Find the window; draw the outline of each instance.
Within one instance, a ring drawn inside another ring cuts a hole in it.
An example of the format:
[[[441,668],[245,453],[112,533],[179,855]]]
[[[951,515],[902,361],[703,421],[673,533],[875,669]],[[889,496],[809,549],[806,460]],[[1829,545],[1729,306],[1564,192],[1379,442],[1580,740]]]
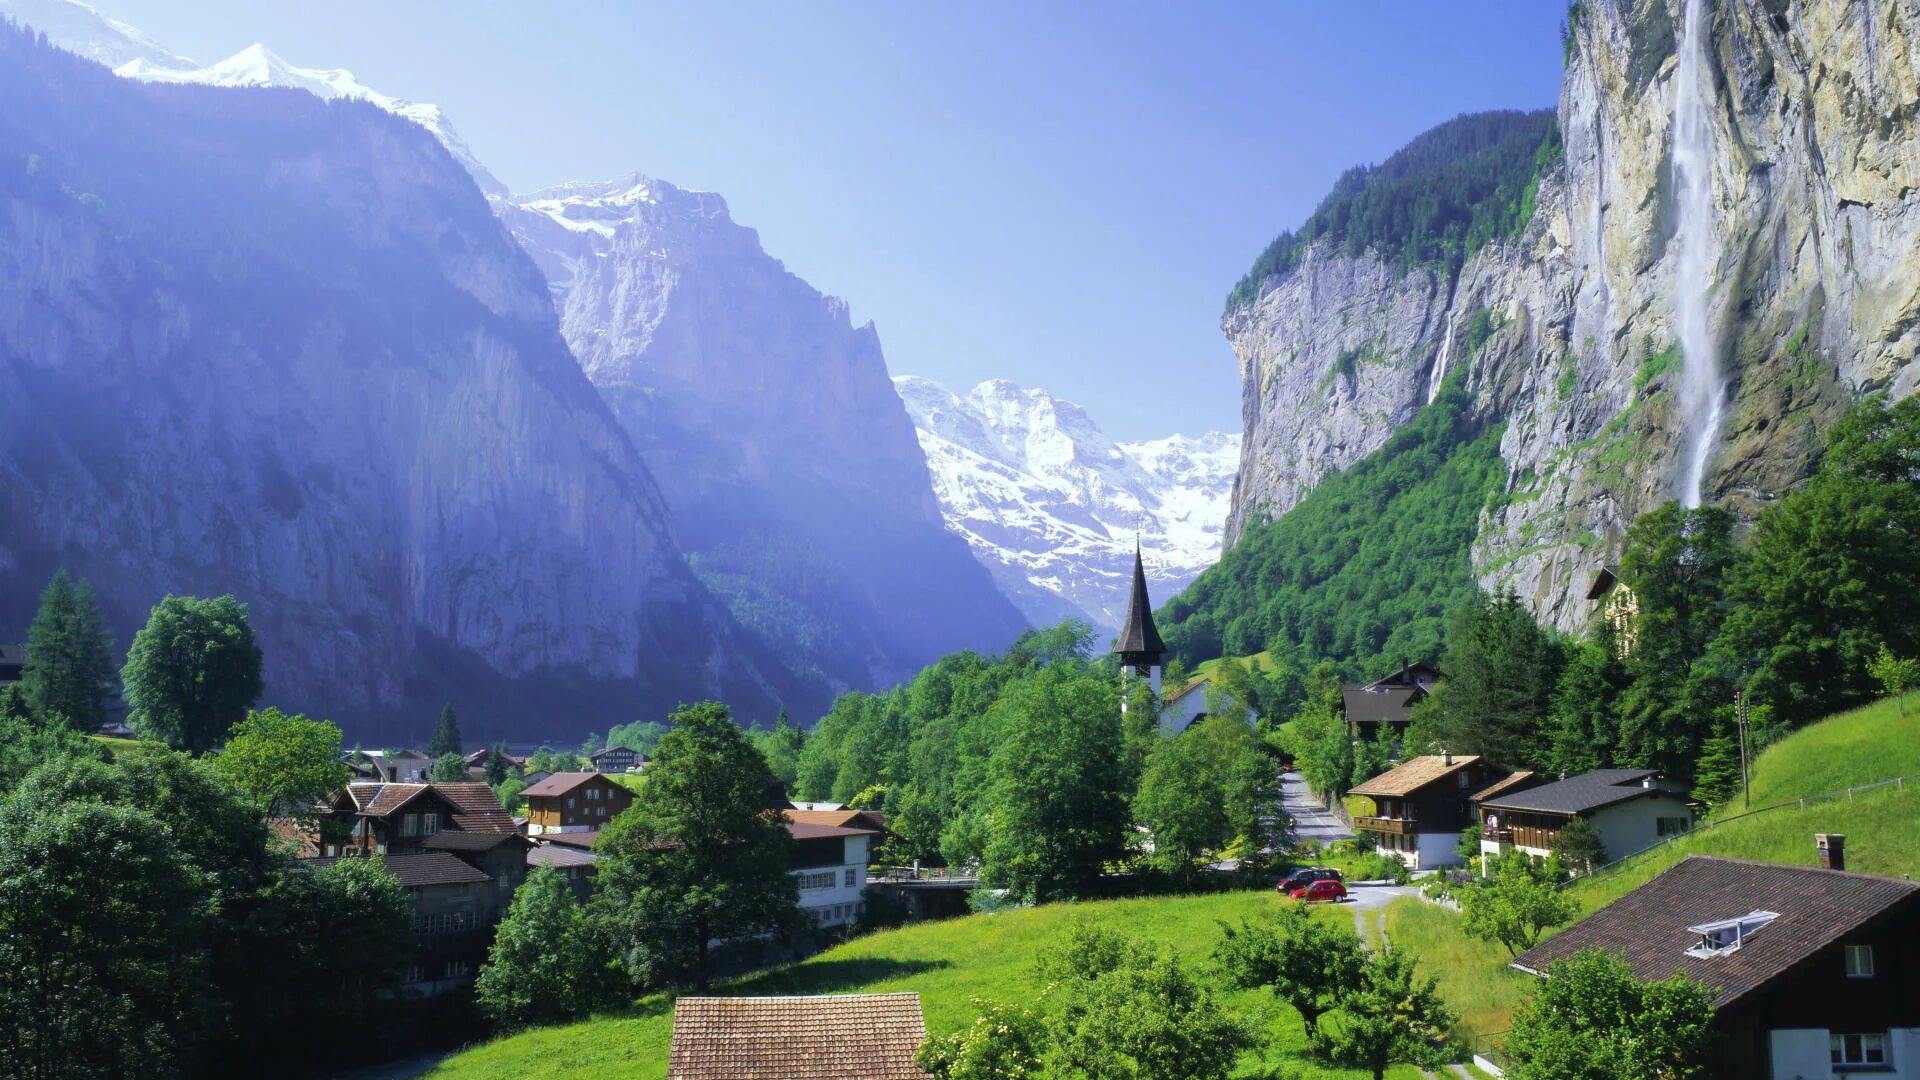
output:
[[[1700,944],[1686,950],[1686,954],[1699,958],[1709,958],[1738,950],[1746,939],[1778,917],[1777,912],[1755,911],[1748,915],[1689,927],[1689,931],[1701,935]]]
[[[451,960],[446,962],[444,969],[444,977],[450,979],[467,977],[471,972],[471,961],[457,960]]]
[[[440,824],[439,815],[431,813],[422,816],[421,825],[421,835],[430,836],[437,834]]]
[[[599,817],[603,818],[607,816],[607,806],[597,807],[597,813]]]
[[[405,975],[404,981],[408,983],[417,983],[424,982],[426,978],[425,970],[422,965],[413,965],[408,968]]]
[[[576,800],[573,796],[566,797],[566,808],[570,810],[576,808]]]
[[[837,877],[832,871],[821,873],[807,873],[799,876],[799,886],[802,891],[833,888]]]
[[[844,881],[845,887],[851,888],[857,886],[857,871],[853,868],[847,868],[844,873]]]
[[[1830,1049],[1831,1063],[1835,1066],[1883,1066],[1888,1064],[1885,1034],[1831,1034],[1830,1039]]]
[[[1872,978],[1875,972],[1873,949],[1871,945],[1846,945],[1845,950],[1845,968],[1847,976],[1853,978]]]
[[[418,835],[419,826],[418,815],[408,814],[403,816],[401,832],[403,836],[410,837]]]
[[[1684,834],[1690,831],[1691,820],[1685,817],[1657,817],[1656,822],[1656,834],[1660,837],[1664,837]]]

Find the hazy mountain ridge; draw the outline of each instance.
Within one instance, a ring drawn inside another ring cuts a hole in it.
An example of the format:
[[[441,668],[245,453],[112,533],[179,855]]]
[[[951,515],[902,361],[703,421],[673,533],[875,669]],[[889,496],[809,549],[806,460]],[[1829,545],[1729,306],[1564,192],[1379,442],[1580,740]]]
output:
[[[1178,592],[1217,558],[1238,447],[1236,437],[1216,432],[1133,443],[1114,443],[1077,404],[1000,379],[982,383],[962,397],[925,378],[905,376],[894,380],[918,431],[949,527],[959,533],[1031,620],[1044,624],[1070,616],[1088,619],[1102,632],[1112,629],[1124,610],[1137,534],[1156,597]]]
[[[9,29],[1,35],[5,143],[23,152],[1,167],[0,284],[0,564],[13,582],[37,583],[62,564],[96,583],[122,645],[162,592],[234,592],[251,606],[267,659],[268,699],[378,730],[378,718],[458,692],[482,732],[514,717],[557,715],[568,733],[656,701],[725,694],[752,716],[809,695],[714,603],[681,558],[659,488],[560,340],[543,280],[495,221],[470,181],[420,129],[356,102],[322,102],[304,93],[241,94],[195,86],[142,86]],[[7,591],[5,618],[23,626],[33,603],[31,587]]]

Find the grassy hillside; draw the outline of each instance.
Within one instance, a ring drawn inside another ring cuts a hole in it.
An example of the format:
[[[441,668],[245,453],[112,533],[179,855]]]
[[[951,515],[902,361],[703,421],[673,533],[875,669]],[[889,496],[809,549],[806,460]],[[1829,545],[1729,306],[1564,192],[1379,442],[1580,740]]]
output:
[[[1883,788],[1861,794],[1744,816],[1737,800],[1702,829],[1676,842],[1635,857],[1571,887],[1583,916],[1613,901],[1692,853],[1802,866],[1816,866],[1815,832],[1845,833],[1848,870],[1892,876],[1920,874],[1920,784],[1903,788]],[[1754,765],[1753,804],[1759,808],[1920,771],[1920,715],[1901,716],[1896,702],[1884,701],[1830,718],[1786,737],[1762,753]],[[1512,1009],[1524,993],[1530,978],[1507,967],[1509,957],[1502,947],[1467,937],[1460,929],[1460,915],[1419,901],[1398,901],[1386,910],[1385,927],[1390,940],[1415,952],[1440,977],[1441,990],[1463,1015],[1462,1032],[1479,1046],[1506,1028]]]
[[[864,937],[781,971],[744,979],[712,990],[715,994],[766,995],[914,991],[920,994],[929,1033],[937,1036],[960,1028],[977,1016],[973,996],[1028,1004],[1044,990],[1034,971],[1034,957],[1072,919],[1083,915],[1178,949],[1188,961],[1202,962],[1220,934],[1216,923],[1285,902],[1264,891],[1213,895],[1051,905],[919,925]],[[445,1062],[430,1075],[437,1078],[545,1077],[579,1070],[596,1077],[664,1078],[671,1031],[671,1003],[664,995],[653,995],[621,1013],[597,1016],[586,1022],[534,1030],[471,1049]],[[1230,1005],[1277,1033],[1283,1046],[1297,1050],[1305,1036],[1298,1014],[1261,992],[1227,994]],[[1240,1075],[1268,1075],[1252,1054],[1240,1067]],[[1307,1075],[1342,1080],[1365,1073],[1331,1070]],[[1404,1067],[1388,1072],[1393,1080],[1414,1080],[1419,1071]],[[1348,920],[1347,910],[1322,908],[1323,917]]]

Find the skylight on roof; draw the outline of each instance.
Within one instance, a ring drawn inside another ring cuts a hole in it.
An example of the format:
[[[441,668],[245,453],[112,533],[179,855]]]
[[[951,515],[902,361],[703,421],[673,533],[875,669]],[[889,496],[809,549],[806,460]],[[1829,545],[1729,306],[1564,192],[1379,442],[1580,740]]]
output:
[[[1686,950],[1687,955],[1699,958],[1710,958],[1737,951],[1748,937],[1778,917],[1778,913],[1758,909],[1746,915],[1688,927],[1689,932],[1699,934],[1701,938],[1700,943]]]

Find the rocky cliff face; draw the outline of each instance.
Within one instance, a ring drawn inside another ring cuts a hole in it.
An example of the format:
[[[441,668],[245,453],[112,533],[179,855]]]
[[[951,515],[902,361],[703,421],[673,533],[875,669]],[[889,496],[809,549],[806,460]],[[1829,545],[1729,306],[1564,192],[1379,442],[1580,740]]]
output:
[[[1236,437],[1217,432],[1132,443],[1116,443],[1076,404],[1002,380],[984,382],[963,396],[921,377],[894,379],[916,427],[946,519],[1033,623],[1047,626],[1069,617],[1087,620],[1103,635],[1119,625],[1128,598],[1136,537],[1143,549],[1153,595],[1166,598],[1180,591],[1219,556],[1224,515],[1238,455]]]
[[[93,580],[122,645],[164,592],[233,593],[249,604],[267,659],[268,700],[350,722],[373,737],[407,735],[397,712],[453,696],[480,735],[535,716],[567,734],[683,698],[724,694],[755,716],[801,691],[693,578],[671,534],[665,502],[629,440],[565,349],[540,274],[498,226],[467,176],[421,129],[359,102],[323,102],[302,92],[139,85],[3,26],[0,33],[0,337],[0,575],[0,620],[22,627],[34,604],[33,585],[61,565]]]
[[[1027,625],[958,538],[946,531],[913,426],[891,382],[875,327],[852,325],[845,301],[822,295],[761,249],[756,232],[733,222],[721,197],[633,175],[494,200],[495,209],[549,278],[566,340],[661,482],[695,566],[741,617],[841,686],[874,687],[900,680],[944,653],[962,648],[1001,650]]]
[[[1585,0],[1579,10],[1557,114],[1566,156],[1541,176],[1536,209],[1521,235],[1481,247],[1450,282],[1426,269],[1400,273],[1374,259],[1321,246],[1223,323],[1242,363],[1246,436],[1229,535],[1291,506],[1318,478],[1375,448],[1424,401],[1441,355],[1466,377],[1484,416],[1508,422],[1501,450],[1511,470],[1505,506],[1485,517],[1474,566],[1487,588],[1515,587],[1546,618],[1568,629],[1585,621],[1584,591],[1593,566],[1610,557],[1630,520],[1675,494],[1685,425],[1675,399],[1682,363],[1675,324],[1676,229],[1671,132],[1685,0]],[[1750,514],[1805,476],[1828,424],[1847,403],[1870,391],[1913,392],[1920,322],[1920,12],[1906,0],[1723,0],[1703,12],[1711,30],[1702,80],[1711,127],[1709,317],[1728,384],[1726,421],[1708,463],[1704,496]]]

